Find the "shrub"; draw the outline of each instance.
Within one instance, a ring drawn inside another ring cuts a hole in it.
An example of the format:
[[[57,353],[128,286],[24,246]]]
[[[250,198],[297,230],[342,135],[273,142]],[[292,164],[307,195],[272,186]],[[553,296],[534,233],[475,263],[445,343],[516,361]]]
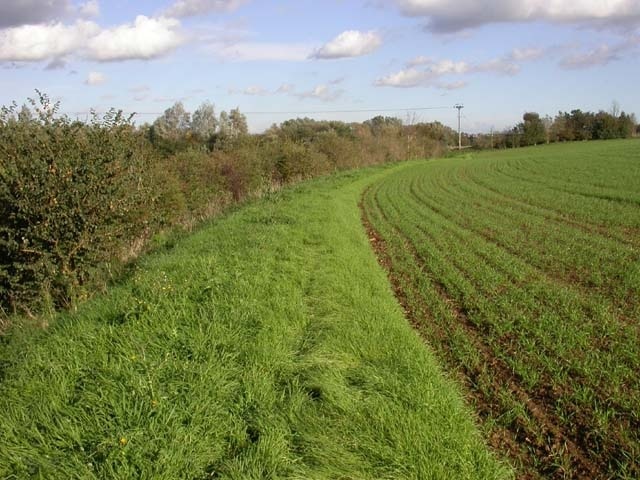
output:
[[[31,101],[37,113],[36,119],[16,115],[16,107],[4,108],[0,114],[0,301],[14,309],[50,297],[56,305],[69,305],[88,281],[92,270],[101,263],[115,256],[123,245],[140,234],[148,220],[149,188],[145,165],[145,147],[129,122],[121,113],[112,110],[101,119],[95,116],[89,124],[73,122],[66,116],[57,117],[58,105],[52,104],[48,97],[38,92],[38,101]]]

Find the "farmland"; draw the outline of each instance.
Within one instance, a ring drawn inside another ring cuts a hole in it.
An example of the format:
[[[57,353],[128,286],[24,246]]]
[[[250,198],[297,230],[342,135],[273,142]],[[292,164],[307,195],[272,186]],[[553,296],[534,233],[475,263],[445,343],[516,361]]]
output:
[[[490,453],[459,390],[406,321],[383,272],[378,265],[362,225],[358,201],[365,186],[403,166],[363,170],[309,182],[269,195],[210,222],[187,238],[157,237],[155,254],[142,258],[123,281],[72,311],[55,315],[46,330],[28,320],[16,322],[0,342],[0,478],[15,478],[257,479],[264,478],[362,479],[421,478],[492,479],[513,478],[510,469]]]
[[[636,140],[587,144],[552,145],[499,153],[486,153],[417,164],[395,172],[375,182],[363,195],[363,215],[372,243],[411,322],[455,378],[463,384],[470,402],[481,417],[488,442],[510,458],[522,478],[640,478],[640,301],[640,146]]]

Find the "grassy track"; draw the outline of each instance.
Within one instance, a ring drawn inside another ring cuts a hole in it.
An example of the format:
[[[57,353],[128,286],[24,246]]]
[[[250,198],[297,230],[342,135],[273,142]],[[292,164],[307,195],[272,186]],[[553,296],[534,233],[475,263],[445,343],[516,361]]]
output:
[[[363,206],[380,258],[388,268],[395,290],[420,332],[466,384],[469,395],[483,419],[491,443],[511,455],[524,478],[640,478],[640,252],[640,141],[616,141],[548,146],[423,163],[382,178],[366,191]]]
[[[75,478],[198,479],[213,478],[386,479],[485,479],[511,478],[511,471],[491,457],[454,383],[443,376],[434,357],[406,321],[368,244],[357,203],[365,186],[389,173],[388,169],[361,172],[310,183],[242,208],[142,261],[129,280],[83,306],[78,312],[60,315],[47,330],[18,325],[0,343],[0,478]]]

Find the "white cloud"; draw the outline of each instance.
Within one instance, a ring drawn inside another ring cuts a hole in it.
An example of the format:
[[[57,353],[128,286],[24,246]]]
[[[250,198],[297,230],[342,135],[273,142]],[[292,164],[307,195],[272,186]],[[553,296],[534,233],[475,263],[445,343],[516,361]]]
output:
[[[483,1],[465,0],[454,2],[447,0],[394,0],[405,15],[426,18],[428,22],[427,27],[434,32],[449,32],[472,28],[491,23],[506,22],[541,21],[569,23],[580,23],[591,22],[608,25],[627,24],[640,22],[640,2],[633,0],[523,0],[516,2],[512,0],[487,0]]]
[[[510,52],[510,53],[507,57],[514,61],[528,61],[540,59],[544,56],[545,50],[541,48],[521,48],[523,49],[516,48]]]
[[[478,72],[485,72],[496,73],[510,76],[515,75],[521,71],[521,66],[508,59],[502,58],[495,59],[476,65],[471,71]]]
[[[414,68],[408,68],[410,69],[405,69],[378,79],[374,83],[375,86],[386,86],[404,88],[410,88],[430,84],[434,77],[426,71],[418,70]]]
[[[96,23],[80,20],[69,26],[60,23],[37,25],[26,25],[10,28],[0,31],[0,61],[40,61],[64,56],[77,50],[83,46],[90,37],[98,33],[100,29]]]
[[[89,18],[93,18],[99,16],[100,12],[100,8],[98,0],[90,0],[85,3],[80,5],[78,8],[78,12],[82,17]]]
[[[276,93],[284,93],[282,94],[292,93],[295,89],[294,85],[287,83],[283,83],[276,91]]]
[[[406,63],[408,67],[413,67],[427,64],[433,62],[433,59],[429,57],[423,56],[418,56]]]
[[[260,86],[256,85],[252,85],[243,89],[239,89],[231,88],[228,90],[229,94],[239,94],[251,96],[262,96],[270,93],[264,88]]]
[[[460,61],[461,62],[457,62],[450,60],[441,60],[443,61],[433,62],[430,64],[429,71],[436,76],[440,76],[450,74],[461,74],[468,73],[472,67],[468,63]]]
[[[560,66],[566,69],[583,69],[598,66],[606,65],[612,62],[620,60],[627,54],[638,53],[638,48],[640,45],[640,35],[631,35],[624,41],[613,45],[603,44],[584,52],[574,53],[564,57],[560,62]]]
[[[176,0],[164,13],[165,15],[171,17],[184,17],[202,15],[217,12],[226,12],[235,10],[247,2],[249,0]]]
[[[455,90],[460,89],[465,87],[469,84],[468,83],[464,81],[456,81],[458,82],[444,83],[440,83],[435,86],[438,88],[444,90]]]
[[[325,102],[329,102],[334,101],[341,97],[344,91],[339,89],[330,89],[327,85],[321,84],[309,91],[304,92],[297,94],[298,97],[304,99],[317,99]]]
[[[194,32],[197,40],[203,47],[204,51],[213,55],[224,61],[239,62],[268,61],[299,62],[307,60],[313,51],[313,45],[308,43],[296,42],[287,43],[283,42],[266,42],[256,41],[257,34],[249,29],[244,21],[216,24],[211,24],[204,28],[196,28]]]
[[[447,76],[480,73],[492,73],[504,75],[514,75],[519,73],[521,67],[512,58],[513,52],[504,57],[474,64],[462,61],[454,61],[448,59],[437,61],[425,56],[416,57],[408,62],[405,69],[378,79],[374,82],[374,86],[385,86],[402,88],[425,87],[434,87],[449,90],[462,88],[468,84],[464,81],[448,82],[442,82],[441,78]],[[528,58],[534,58],[531,54]]]
[[[143,15],[139,15],[133,24],[121,25],[111,29],[104,30],[89,40],[87,47],[87,54],[89,58],[100,61],[118,61],[136,59],[150,59],[162,56],[172,51],[185,41],[178,31],[180,24],[177,20],[163,17],[157,18],[149,18]]]
[[[239,42],[237,43],[214,43],[208,46],[208,50],[220,58],[231,61],[303,61],[308,58],[312,49],[311,45],[301,44],[273,43],[245,42]]]
[[[35,25],[26,25],[0,30],[0,61],[41,61],[57,59],[73,54],[77,54],[92,60],[105,61],[114,61],[136,59],[151,59],[167,54],[182,43],[183,39],[178,31],[179,23],[176,19],[160,18],[155,19],[139,15],[133,24],[127,24],[103,30],[94,22],[79,20],[69,26],[59,23]]]
[[[350,30],[342,33],[313,53],[311,58],[322,59],[333,59],[362,56],[371,53],[377,49],[382,45],[382,37],[375,31],[362,32],[354,30]]]
[[[96,86],[104,84],[106,80],[106,77],[101,73],[92,71],[88,75],[87,79],[85,80],[85,84],[89,85],[90,86]]]
[[[618,50],[607,45],[602,45],[586,53],[580,53],[568,56],[563,59],[560,64],[563,68],[570,69],[582,69],[601,65],[605,65],[620,58]]]

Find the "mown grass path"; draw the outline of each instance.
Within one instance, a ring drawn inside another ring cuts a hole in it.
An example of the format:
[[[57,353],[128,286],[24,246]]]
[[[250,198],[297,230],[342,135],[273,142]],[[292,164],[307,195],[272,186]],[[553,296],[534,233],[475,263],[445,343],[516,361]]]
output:
[[[364,171],[312,182],[253,203],[210,223],[194,234],[142,260],[129,279],[71,313],[59,315],[46,331],[20,324],[0,340],[0,478],[262,479],[266,478],[333,479],[494,479],[511,477],[510,469],[497,462],[488,451],[456,386],[443,375],[435,359],[406,321],[368,243],[357,204],[364,188],[393,169]]]
[[[409,316],[443,362],[458,373],[484,422],[491,443],[514,459],[523,478],[640,478],[640,223],[640,141],[613,141],[548,146],[426,162],[385,176],[367,190],[363,203],[365,218],[371,229],[374,245]]]

